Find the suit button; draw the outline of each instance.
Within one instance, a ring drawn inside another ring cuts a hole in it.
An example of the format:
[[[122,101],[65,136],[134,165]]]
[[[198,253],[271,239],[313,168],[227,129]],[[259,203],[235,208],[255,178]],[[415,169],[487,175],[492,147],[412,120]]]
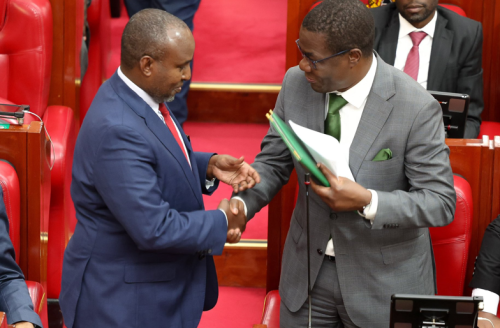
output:
[[[207,254],[212,254],[212,249],[208,249],[207,252]]]
[[[323,255],[323,250],[321,249],[317,249],[317,251],[319,255]]]
[[[330,215],[330,219],[337,219],[337,214],[335,213],[331,213]]]

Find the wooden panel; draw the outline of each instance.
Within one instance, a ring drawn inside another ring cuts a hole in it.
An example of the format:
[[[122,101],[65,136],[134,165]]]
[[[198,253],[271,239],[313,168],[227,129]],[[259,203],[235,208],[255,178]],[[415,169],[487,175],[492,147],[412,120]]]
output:
[[[489,98],[484,100],[488,110],[483,117],[490,121],[500,122],[500,62],[498,58],[500,34],[500,2],[493,0],[485,0],[485,11],[492,14],[491,18],[493,22],[487,22],[483,23],[485,26],[485,36],[488,40],[489,48],[484,48],[485,55],[491,63],[491,65],[485,68],[485,74],[489,74],[488,79],[485,79],[485,89],[488,88],[489,92]]]
[[[269,110],[274,108],[278,93],[276,92],[241,92],[221,91],[199,90],[190,90],[187,101],[189,110],[188,121],[215,122],[248,123],[268,123],[265,115]]]
[[[52,8],[53,22],[53,52],[52,61],[51,82],[49,98],[49,105],[63,105],[72,108],[77,123],[80,122],[79,117],[79,97],[81,80],[80,77],[80,52],[81,40],[76,37],[77,31],[83,28],[83,0],[50,0]],[[76,130],[79,130],[79,123]]]
[[[302,57],[296,45],[295,40],[299,38],[299,33],[300,27],[304,18],[308,12],[313,3],[318,2],[315,0],[288,0],[287,19],[287,26],[286,49],[286,69],[298,65]]]
[[[221,256],[215,256],[214,259],[217,271],[219,285],[223,286],[246,287],[255,287],[264,288],[266,284],[267,245],[264,240],[257,243],[246,240],[242,240],[239,244],[231,245],[226,245]]]
[[[39,282],[46,288],[47,242],[48,218],[50,202],[50,173],[47,158],[50,149],[45,137],[41,122],[33,122],[29,125],[19,126],[12,126],[7,130],[0,130],[0,158],[8,161],[14,165],[20,182],[21,204],[21,223],[20,236],[21,245],[20,255],[20,266],[27,279]]]

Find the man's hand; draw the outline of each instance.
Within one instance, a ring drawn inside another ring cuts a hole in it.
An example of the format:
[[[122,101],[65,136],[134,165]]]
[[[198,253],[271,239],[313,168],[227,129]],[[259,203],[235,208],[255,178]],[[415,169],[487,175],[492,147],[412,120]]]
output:
[[[34,328],[34,324],[33,324],[29,322],[24,322],[24,321],[22,322],[18,322],[11,326],[8,327],[23,328]]]
[[[211,181],[214,177],[227,184],[232,186],[234,193],[239,193],[237,192],[252,188],[255,184],[260,182],[260,176],[257,171],[244,161],[244,157],[243,156],[238,159],[228,155],[213,155],[210,160],[207,171],[207,179]]]
[[[240,241],[241,237],[241,233],[245,230],[247,221],[244,212],[244,206],[242,202],[238,200],[233,200],[232,199],[230,203],[227,199],[223,199],[217,208],[223,210],[226,214],[228,220],[227,243],[236,243]]]
[[[489,319],[492,323],[486,320],[479,320],[478,318],[477,324],[478,328],[487,328],[500,327],[500,318],[492,314],[487,312],[479,311],[478,316],[481,317]],[[492,325],[493,322],[493,327]]]
[[[323,164],[318,164],[319,169],[321,170],[329,182],[331,187],[326,187],[318,185],[311,180],[311,185],[314,192],[319,195],[324,202],[332,209],[337,212],[344,211],[362,210],[364,206],[368,205],[371,200],[371,192],[355,182],[343,177],[336,178]]]

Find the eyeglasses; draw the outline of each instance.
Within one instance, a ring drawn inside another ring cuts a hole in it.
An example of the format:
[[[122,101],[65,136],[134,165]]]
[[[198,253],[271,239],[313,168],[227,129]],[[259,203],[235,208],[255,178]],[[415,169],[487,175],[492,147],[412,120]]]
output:
[[[350,51],[350,48],[349,50],[345,50],[335,54],[319,60],[313,60],[306,55],[302,50],[298,42],[300,40],[298,39],[294,42],[296,42],[297,46],[303,57],[304,58],[306,58],[314,69],[317,69],[316,64],[318,63],[326,60],[332,58]]]

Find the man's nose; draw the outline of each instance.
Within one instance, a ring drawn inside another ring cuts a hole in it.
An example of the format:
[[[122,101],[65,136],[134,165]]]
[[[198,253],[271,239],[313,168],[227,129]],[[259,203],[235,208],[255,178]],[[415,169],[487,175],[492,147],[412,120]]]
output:
[[[312,70],[311,65],[308,60],[304,57],[303,56],[299,63],[299,67],[302,71],[306,72],[310,72]]]
[[[191,78],[191,65],[187,65],[187,67],[183,70],[182,79],[184,81],[190,80]]]

